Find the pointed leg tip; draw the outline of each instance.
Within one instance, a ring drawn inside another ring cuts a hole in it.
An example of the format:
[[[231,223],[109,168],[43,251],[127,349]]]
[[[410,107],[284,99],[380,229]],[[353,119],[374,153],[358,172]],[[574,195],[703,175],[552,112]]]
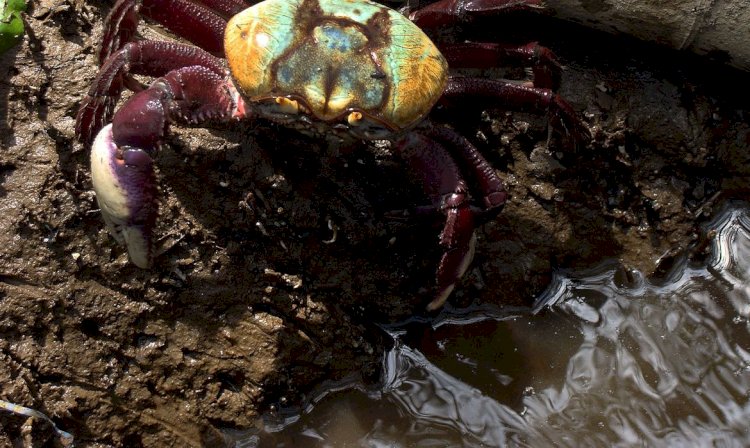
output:
[[[456,285],[461,279],[468,269],[474,257],[476,245],[476,234],[472,228],[472,233],[466,245],[460,246],[447,251],[443,256],[437,274],[438,291],[433,299],[425,308],[431,312],[439,310],[446,302],[454,290]]]
[[[437,311],[442,308],[448,299],[455,288],[455,283],[443,288],[442,288],[431,302],[425,307],[428,312],[433,312]]]
[[[150,235],[150,231],[148,231],[141,226],[129,226],[123,229],[123,234],[131,262],[142,269],[148,269],[152,267],[153,263],[153,257],[151,240]]]
[[[151,240],[151,230],[142,225],[134,224],[129,224],[121,219],[108,213],[102,207],[102,216],[107,226],[107,230],[117,242],[117,243],[126,247],[131,262],[141,269],[150,269],[153,265],[153,248]]]

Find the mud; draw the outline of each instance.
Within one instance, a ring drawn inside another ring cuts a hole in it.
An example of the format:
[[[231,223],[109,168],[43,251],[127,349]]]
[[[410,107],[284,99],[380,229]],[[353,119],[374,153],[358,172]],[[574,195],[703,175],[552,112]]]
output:
[[[378,382],[380,355],[389,342],[376,324],[400,322],[422,313],[440,254],[436,242],[440,224],[389,220],[386,212],[425,203],[419,189],[385,148],[367,147],[337,152],[263,122],[218,130],[179,130],[158,158],[162,202],[158,232],[161,253],[153,270],[143,271],[128,263],[125,252],[106,233],[92,193],[86,149],[74,139],[74,119],[78,104],[96,72],[94,52],[108,4],[86,0],[43,0],[32,4],[26,17],[27,35],[23,43],[0,60],[0,399],[43,412],[82,446],[217,446],[223,442],[223,429],[254,427],[261,413],[299,403],[324,381],[348,378]],[[554,135],[550,139],[544,118],[493,110],[437,114],[475,142],[505,179],[512,197],[501,216],[479,228],[476,260],[450,300],[450,310],[487,306],[528,308],[557,269],[586,269],[612,259],[621,261],[624,280],[631,268],[659,277],[668,274],[670,260],[686,251],[698,252],[705,238],[699,226],[722,200],[748,196],[747,76],[694,57],[597,34],[542,18],[518,34],[538,37],[566,63],[561,90],[596,136],[589,147],[572,148]],[[0,446],[52,446],[60,441],[48,422],[0,411]],[[469,34],[481,39],[500,40],[495,27],[479,22]],[[144,26],[145,36],[162,33]]]

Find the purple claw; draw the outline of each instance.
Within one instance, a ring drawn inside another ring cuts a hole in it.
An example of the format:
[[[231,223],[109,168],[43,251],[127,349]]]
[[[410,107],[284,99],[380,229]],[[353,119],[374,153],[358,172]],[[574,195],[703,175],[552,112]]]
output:
[[[111,124],[104,127],[98,134],[92,146],[91,155],[91,167],[93,184],[99,206],[108,229],[117,241],[126,245],[132,262],[142,268],[148,268],[153,261],[152,231],[155,224],[158,208],[156,197],[157,192],[152,159],[145,151],[135,148],[118,148],[113,139]]]

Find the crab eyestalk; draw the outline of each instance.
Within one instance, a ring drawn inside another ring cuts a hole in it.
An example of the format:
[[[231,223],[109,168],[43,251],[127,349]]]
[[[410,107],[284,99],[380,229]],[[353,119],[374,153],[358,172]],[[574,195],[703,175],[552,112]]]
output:
[[[140,268],[147,268],[151,266],[153,258],[152,231],[157,217],[156,182],[153,170],[153,162],[148,153],[139,148],[118,147],[113,138],[112,124],[104,127],[98,134],[92,146],[91,157],[92,182],[101,212],[109,231],[118,242],[126,245],[131,261]]]

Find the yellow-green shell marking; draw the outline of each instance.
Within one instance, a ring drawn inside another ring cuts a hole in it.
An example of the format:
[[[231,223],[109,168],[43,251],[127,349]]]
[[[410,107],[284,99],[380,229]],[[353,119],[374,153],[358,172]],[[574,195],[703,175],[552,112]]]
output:
[[[394,131],[405,129],[419,121],[432,108],[444,89],[447,76],[447,63],[436,47],[420,29],[399,13],[381,5],[364,0],[266,0],[234,16],[228,24],[225,37],[225,50],[232,75],[239,90],[249,101],[260,101],[280,97],[295,100],[320,121],[344,120],[352,112],[361,112],[366,118],[379,122]]]

